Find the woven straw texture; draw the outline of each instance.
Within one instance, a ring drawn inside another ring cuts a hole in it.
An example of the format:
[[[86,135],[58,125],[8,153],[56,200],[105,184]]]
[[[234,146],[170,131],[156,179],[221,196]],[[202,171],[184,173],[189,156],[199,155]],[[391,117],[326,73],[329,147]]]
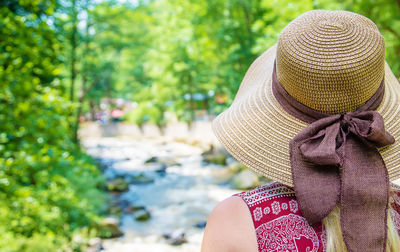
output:
[[[344,113],[353,110],[363,104],[376,92],[384,74],[385,82],[385,93],[382,101],[377,110],[383,117],[387,131],[394,136],[396,142],[390,146],[380,149],[381,154],[388,170],[390,181],[400,178],[400,85],[384,60],[384,45],[382,37],[374,24],[368,19],[357,14],[343,11],[309,11],[293,21],[282,31],[278,44],[269,49],[253,62],[243,80],[234,101],[229,109],[219,115],[213,122],[213,128],[217,137],[227,150],[240,162],[262,175],[293,187],[289,154],[289,142],[298,133],[305,128],[308,124],[288,114],[276,100],[272,93],[272,76],[274,59],[277,59],[277,73],[280,83],[295,99],[316,110],[327,113]]]

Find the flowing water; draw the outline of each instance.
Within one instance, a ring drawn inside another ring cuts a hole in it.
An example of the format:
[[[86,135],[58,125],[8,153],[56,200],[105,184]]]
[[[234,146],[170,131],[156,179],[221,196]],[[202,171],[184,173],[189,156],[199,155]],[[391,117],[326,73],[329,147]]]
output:
[[[140,184],[131,181],[128,192],[112,195],[112,199],[120,205],[127,206],[131,205],[144,207],[150,212],[151,216],[147,221],[137,222],[130,211],[123,211],[120,217],[120,228],[124,235],[119,238],[103,240],[102,245],[104,251],[133,251],[137,252],[148,251],[200,251],[201,242],[207,217],[216,204],[223,199],[237,192],[231,189],[226,182],[229,178],[228,169],[218,165],[208,164],[203,163],[201,154],[204,150],[198,147],[179,142],[168,141],[160,137],[156,138],[137,138],[133,139],[117,137],[84,139],[83,143],[88,153],[94,157],[104,168],[104,174],[108,180],[118,177],[122,177],[128,181],[133,177],[141,176],[150,181]],[[150,157],[156,157],[158,162],[145,163]],[[177,245],[171,245],[173,238],[178,239]],[[187,241],[180,245],[179,237]]]

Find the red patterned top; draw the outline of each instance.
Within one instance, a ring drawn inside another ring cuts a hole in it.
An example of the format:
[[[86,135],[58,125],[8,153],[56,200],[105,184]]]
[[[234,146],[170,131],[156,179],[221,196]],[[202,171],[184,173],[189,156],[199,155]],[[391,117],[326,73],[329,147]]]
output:
[[[294,191],[290,188],[282,184],[276,182],[268,185],[258,187],[249,191],[236,194],[234,195],[242,198],[249,208],[253,221],[257,237],[259,252],[326,252],[326,237],[323,225],[319,223],[313,226],[310,226],[299,210]],[[393,193],[391,198],[392,208],[390,214],[400,236],[400,188],[396,186],[392,185]]]

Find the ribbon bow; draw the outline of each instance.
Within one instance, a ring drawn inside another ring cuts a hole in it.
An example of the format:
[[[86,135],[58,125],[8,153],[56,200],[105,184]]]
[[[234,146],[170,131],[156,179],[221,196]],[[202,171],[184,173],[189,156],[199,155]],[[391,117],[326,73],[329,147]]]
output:
[[[365,111],[340,115],[334,115],[315,121],[292,139],[290,146],[292,173],[297,198],[299,202],[302,215],[308,220],[311,225],[320,221],[329,214],[340,200],[341,206],[341,221],[343,237],[349,251],[385,251],[386,239],[386,223],[388,196],[388,174],[384,163],[377,148],[394,143],[394,138],[385,131],[383,120],[380,114],[374,111]]]
[[[273,93],[277,100],[288,113],[311,124],[295,136],[290,143],[290,157],[294,187],[301,212],[308,222],[312,225],[320,221],[330,213],[340,201],[342,236],[349,252],[359,251],[366,252],[386,251],[387,223],[387,211],[389,195],[389,182],[387,170],[383,160],[377,148],[394,143],[394,138],[385,130],[382,116],[374,110],[381,102],[384,90],[384,81],[373,96],[365,104],[355,111],[344,114],[329,115],[314,110],[301,104],[288,94],[278,81],[274,66],[273,79]]]

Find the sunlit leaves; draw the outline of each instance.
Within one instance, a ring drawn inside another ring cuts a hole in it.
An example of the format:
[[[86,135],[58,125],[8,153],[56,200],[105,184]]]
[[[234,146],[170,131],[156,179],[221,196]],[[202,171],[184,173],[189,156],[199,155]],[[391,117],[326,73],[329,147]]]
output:
[[[75,106],[66,100],[61,86],[62,82],[59,75],[63,66],[59,57],[63,52],[53,27],[49,25],[56,1],[36,1],[3,1],[0,5],[0,86],[2,91],[0,95],[0,245],[0,251],[55,251],[67,244],[75,231],[85,226],[93,225],[98,212],[102,205],[102,193],[97,189],[101,182],[101,177],[92,160],[79,149],[71,140],[71,132],[69,126],[69,112]]]

